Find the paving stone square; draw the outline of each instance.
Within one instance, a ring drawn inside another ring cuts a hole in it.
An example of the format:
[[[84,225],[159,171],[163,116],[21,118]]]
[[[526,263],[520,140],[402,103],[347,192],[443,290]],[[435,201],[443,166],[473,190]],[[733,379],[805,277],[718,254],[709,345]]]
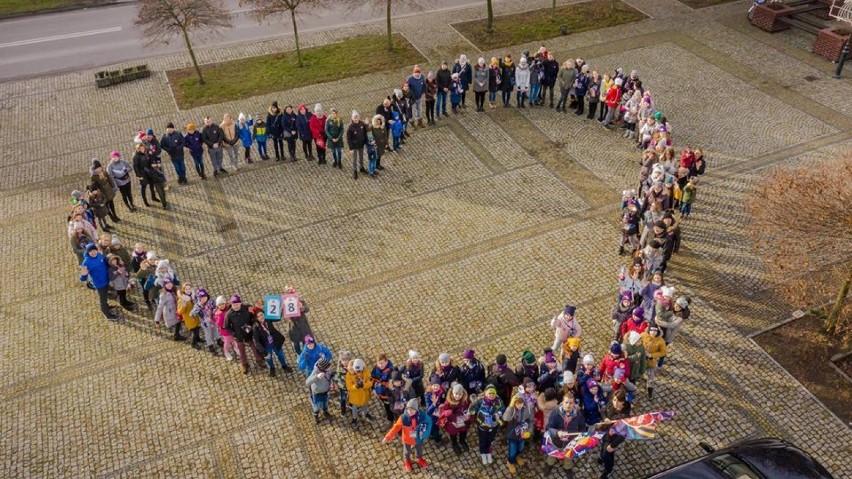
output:
[[[540,353],[554,338],[547,321],[567,303],[575,303],[584,332],[581,349],[599,359],[613,337],[610,316],[617,289],[620,191],[637,184],[639,152],[628,141],[592,122],[544,108],[475,111],[471,109],[413,133],[402,153],[384,155],[385,170],[376,180],[308,162],[258,162],[220,178],[201,181],[192,171],[189,186],[172,185],[167,195],[174,211],[142,207],[134,215],[119,205],[118,235],[129,249],[137,240],[172,261],[180,277],[217,295],[237,293],[252,301],[294,283],[310,306],[313,331],[334,351],[348,349],[369,362],[380,351],[400,365],[411,348],[422,353],[427,370],[444,350],[457,359],[469,347],[486,363],[502,351],[514,365],[526,348]],[[117,148],[130,158],[131,137],[139,127],[186,123],[226,112],[261,113],[272,100],[338,108],[345,119],[353,108],[367,117],[410,68],[396,65],[386,72],[178,112],[161,71],[188,65],[183,54],[152,58],[153,77],[102,91],[93,87],[90,70],[0,84],[0,200],[0,269],[6,273],[0,285],[0,478],[402,478],[399,444],[381,445],[385,421],[354,431],[331,399],[332,420],[315,425],[301,373],[269,375],[257,368],[243,377],[238,365],[172,341],[143,307],[114,325],[102,319],[92,293],[81,285],[65,233],[69,191],[83,186],[88,162]],[[675,0],[626,0],[651,18],[633,24],[543,40],[560,60],[582,55],[598,71],[635,68],[674,127],[675,145],[703,146],[710,162],[680,250],[671,263],[668,281],[692,299],[692,317],[679,334],[652,401],[640,395],[634,408],[639,413],[672,408],[678,415],[662,425],[657,440],[628,442],[618,456],[615,479],[638,478],[701,456],[700,440],[720,447],[742,439],[772,436],[791,440],[818,459],[838,479],[852,477],[852,432],[746,336],[787,317],[798,307],[779,298],[743,234],[743,205],[756,185],[775,169],[820,164],[852,149],[852,82],[830,78],[831,65],[808,57],[795,40],[748,29],[742,1],[694,10]],[[484,6],[408,16],[394,24],[429,60],[428,70],[459,51],[488,58],[503,52],[480,52],[450,24],[484,17]],[[503,433],[495,446],[495,464],[482,467],[471,435],[472,452],[459,458],[449,447],[425,446],[431,467],[412,476],[436,478],[508,478]],[[281,38],[225,49],[199,49],[203,63],[293,49],[291,38]],[[321,45],[352,34],[384,31],[382,21],[304,35],[303,46]],[[502,14],[549,6],[548,0],[494,3]],[[517,477],[542,478],[542,454],[532,451]],[[600,477],[599,466],[589,456],[578,461],[577,478]],[[34,118],[56,126],[35,139],[25,119]],[[538,44],[506,48],[516,55]],[[284,352],[291,366],[297,361],[288,344]],[[373,400],[372,414],[381,418],[381,406]]]

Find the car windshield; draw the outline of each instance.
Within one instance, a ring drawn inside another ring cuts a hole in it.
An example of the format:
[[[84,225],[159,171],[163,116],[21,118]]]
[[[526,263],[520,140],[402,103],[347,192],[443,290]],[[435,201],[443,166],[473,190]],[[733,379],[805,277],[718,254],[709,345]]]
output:
[[[727,479],[766,479],[765,477],[754,470],[746,463],[742,461],[735,456],[730,454],[721,454],[710,459],[711,464]]]

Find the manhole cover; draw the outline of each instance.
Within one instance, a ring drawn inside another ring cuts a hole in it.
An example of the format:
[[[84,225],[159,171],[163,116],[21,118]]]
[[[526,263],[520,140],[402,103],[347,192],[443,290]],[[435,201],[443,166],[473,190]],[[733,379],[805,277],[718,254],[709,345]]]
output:
[[[818,80],[818,77],[814,75],[808,75],[804,77],[804,80],[809,82],[813,82]]]

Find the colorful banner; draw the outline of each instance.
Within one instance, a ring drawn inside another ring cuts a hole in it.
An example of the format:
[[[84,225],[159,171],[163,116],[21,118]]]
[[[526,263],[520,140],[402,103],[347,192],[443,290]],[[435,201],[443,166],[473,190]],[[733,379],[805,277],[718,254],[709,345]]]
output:
[[[629,440],[641,440],[652,439],[656,437],[656,427],[659,422],[670,418],[675,415],[675,411],[663,411],[659,412],[649,413],[620,420],[615,421],[611,428],[616,434],[623,436]]]
[[[572,433],[576,436],[562,448],[557,447],[552,438],[550,432],[546,432],[544,436],[543,444],[541,448],[542,452],[558,460],[573,459],[582,455],[589,450],[599,445],[600,439],[604,436],[604,432],[587,433]]]

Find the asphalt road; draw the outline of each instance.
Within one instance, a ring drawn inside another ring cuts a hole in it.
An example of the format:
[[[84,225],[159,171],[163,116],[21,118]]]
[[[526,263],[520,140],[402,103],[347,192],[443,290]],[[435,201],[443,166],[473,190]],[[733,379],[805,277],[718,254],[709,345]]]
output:
[[[90,68],[186,50],[183,43],[177,36],[171,43],[145,46],[139,29],[132,24],[138,7],[130,2],[111,6],[19,18],[0,22],[0,81],[36,76],[45,74]],[[255,41],[293,33],[289,17],[269,20],[260,25],[250,14],[249,9],[240,7],[237,0],[225,0],[233,16],[234,29],[222,29],[220,37],[210,39],[194,38],[194,46],[198,48]],[[384,18],[384,10],[372,8],[368,5],[357,8],[351,8],[336,2],[328,7],[307,9],[299,13],[299,33],[303,33]],[[468,0],[430,0],[427,7],[420,9],[402,6],[396,8],[394,16],[455,8],[480,3]]]

